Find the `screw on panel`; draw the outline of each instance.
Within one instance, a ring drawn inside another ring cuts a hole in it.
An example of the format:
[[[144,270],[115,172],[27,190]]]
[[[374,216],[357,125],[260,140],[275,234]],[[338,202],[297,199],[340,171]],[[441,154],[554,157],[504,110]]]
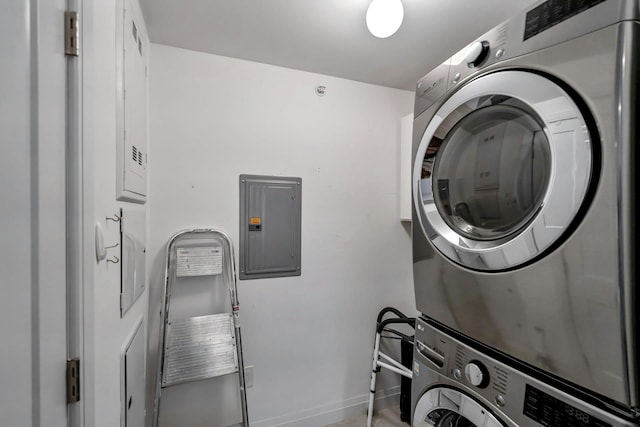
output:
[[[319,96],[324,96],[326,92],[326,87],[324,86],[317,86],[316,89],[316,94]]]

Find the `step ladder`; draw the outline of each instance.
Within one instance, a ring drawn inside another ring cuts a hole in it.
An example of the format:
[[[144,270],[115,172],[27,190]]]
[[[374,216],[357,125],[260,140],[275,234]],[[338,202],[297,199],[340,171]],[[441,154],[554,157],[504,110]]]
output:
[[[159,427],[162,389],[176,385],[236,373],[238,377],[238,388],[242,418],[242,426],[249,427],[240,327],[233,245],[229,237],[223,232],[213,229],[193,229],[180,232],[173,236],[168,243],[163,298],[163,309],[161,317],[160,352],[156,389],[156,398],[154,410],[154,427]],[[176,300],[172,308],[172,300],[181,288],[192,298],[191,304]],[[212,425],[218,425],[212,419]],[[228,298],[228,305],[224,300]]]

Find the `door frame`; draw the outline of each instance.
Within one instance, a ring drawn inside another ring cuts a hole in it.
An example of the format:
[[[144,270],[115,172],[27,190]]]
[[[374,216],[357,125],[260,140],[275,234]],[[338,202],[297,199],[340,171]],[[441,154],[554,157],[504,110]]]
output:
[[[87,166],[92,164],[90,145],[84,143],[87,136],[85,124],[85,120],[90,114],[83,89],[83,83],[88,76],[89,61],[85,60],[86,53],[91,51],[91,0],[67,0],[67,10],[78,12],[80,27],[79,56],[68,56],[67,67],[67,102],[66,106],[67,118],[66,178],[67,274],[67,358],[80,360],[80,401],[68,406],[68,427],[88,427],[94,425],[93,410],[93,364],[91,340],[92,334],[91,322],[94,304],[92,290],[94,281],[93,264],[92,231],[89,226],[93,213],[92,199],[87,189],[91,187],[91,175]]]

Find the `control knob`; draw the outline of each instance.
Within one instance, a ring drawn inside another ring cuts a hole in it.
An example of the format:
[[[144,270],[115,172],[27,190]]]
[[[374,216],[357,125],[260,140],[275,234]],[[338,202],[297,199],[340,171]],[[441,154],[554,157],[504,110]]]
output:
[[[465,56],[465,61],[470,69],[478,66],[485,60],[488,55],[490,46],[489,42],[484,40],[473,43],[468,49]]]
[[[481,362],[477,361],[470,361],[464,368],[465,377],[469,383],[476,387],[483,388],[487,387],[489,383],[489,374],[485,366]]]

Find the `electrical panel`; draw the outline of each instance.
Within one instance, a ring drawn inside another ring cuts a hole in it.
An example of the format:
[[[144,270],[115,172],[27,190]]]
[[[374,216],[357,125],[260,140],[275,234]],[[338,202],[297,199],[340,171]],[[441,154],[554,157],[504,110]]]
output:
[[[126,313],[144,291],[146,284],[146,210],[141,207],[133,208],[121,209],[120,221],[121,275],[121,293],[120,297],[121,317]]]
[[[147,168],[148,164],[147,123],[147,60],[149,43],[143,18],[137,3],[130,0],[121,0],[122,6],[118,13],[117,85],[117,200],[145,204],[147,195]]]
[[[240,279],[266,278],[301,275],[301,194],[302,182],[301,178],[248,175],[240,175]]]

